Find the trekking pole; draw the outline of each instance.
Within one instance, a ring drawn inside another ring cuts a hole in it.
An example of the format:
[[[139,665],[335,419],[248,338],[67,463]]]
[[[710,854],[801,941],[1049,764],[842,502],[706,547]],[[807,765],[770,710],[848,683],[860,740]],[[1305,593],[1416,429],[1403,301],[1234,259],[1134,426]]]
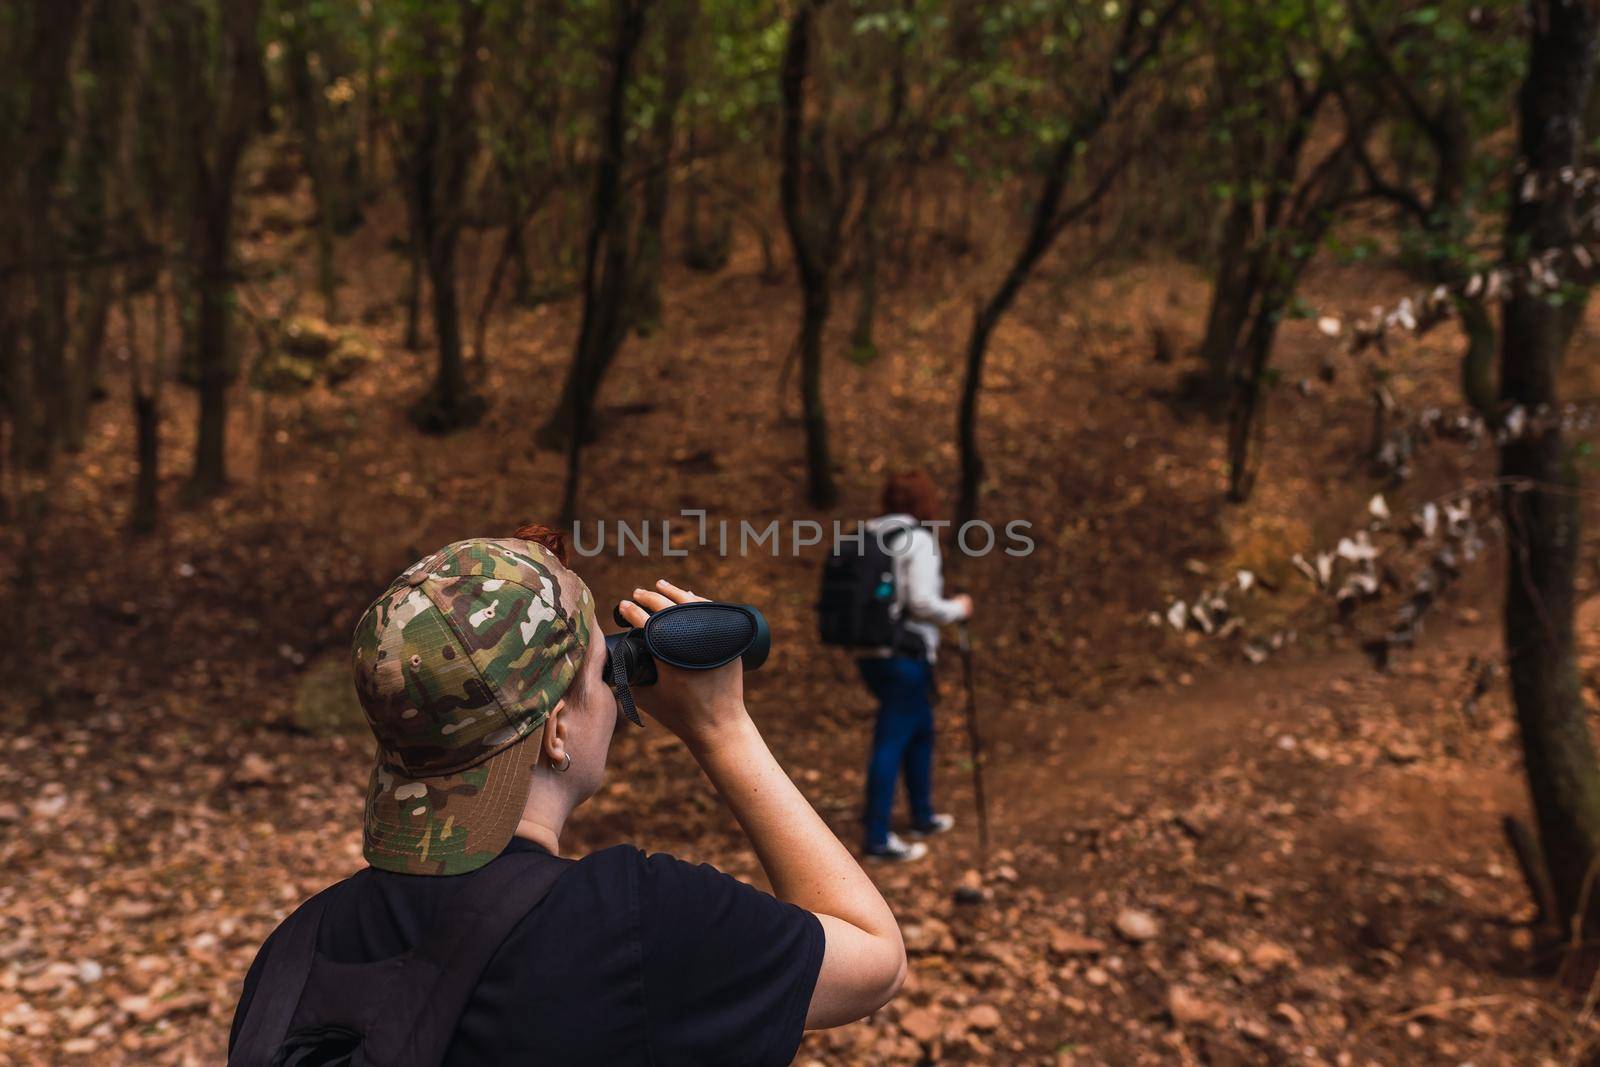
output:
[[[989,826],[982,770],[982,744],[977,722],[977,706],[973,655],[968,627],[963,623],[958,626],[958,646],[963,659],[967,706],[966,720],[973,771],[973,780],[978,821],[979,841],[979,869],[986,871],[989,846]]]

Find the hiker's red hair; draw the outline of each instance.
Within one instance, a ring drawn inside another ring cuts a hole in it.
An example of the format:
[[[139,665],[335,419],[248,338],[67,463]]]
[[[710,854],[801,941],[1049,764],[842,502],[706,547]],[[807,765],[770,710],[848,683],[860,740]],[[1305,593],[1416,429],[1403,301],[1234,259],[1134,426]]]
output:
[[[550,526],[536,522],[528,522],[519,527],[513,534],[516,538],[538,544],[546,549],[564,565],[568,565],[568,551],[565,537],[561,532]]]
[[[917,469],[895,473],[885,485],[882,495],[882,506],[886,513],[909,513],[919,522],[930,522],[939,518],[939,499],[937,490],[932,480],[925,471]]]

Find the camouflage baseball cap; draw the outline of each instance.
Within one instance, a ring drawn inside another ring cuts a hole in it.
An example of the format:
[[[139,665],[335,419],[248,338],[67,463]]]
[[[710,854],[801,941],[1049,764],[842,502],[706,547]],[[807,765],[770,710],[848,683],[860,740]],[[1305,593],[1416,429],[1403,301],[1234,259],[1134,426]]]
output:
[[[379,747],[365,806],[364,853],[371,866],[401,873],[449,875],[475,871],[499,854],[512,836],[523,808],[539,748],[524,742],[537,731],[577,677],[589,642],[592,596],[583,582],[541,545],[517,539],[473,539],[452,544],[410,566],[365,612],[354,631],[353,653],[356,688]]]

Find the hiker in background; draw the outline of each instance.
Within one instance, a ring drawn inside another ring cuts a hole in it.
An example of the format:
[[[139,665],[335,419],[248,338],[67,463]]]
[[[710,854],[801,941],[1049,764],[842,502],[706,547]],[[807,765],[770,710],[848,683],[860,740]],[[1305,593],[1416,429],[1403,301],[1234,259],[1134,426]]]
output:
[[[559,857],[567,816],[601,789],[613,731],[634,708],[619,702],[604,673],[606,651],[589,589],[567,565],[563,539],[548,528],[529,525],[512,538],[459,541],[413,564],[369,607],[356,629],[353,651],[356,688],[379,744],[365,807],[364,855],[370,865],[302,905],[267,941],[246,977],[230,1040],[230,1065],[383,1063],[418,1067],[504,1064],[773,1065],[790,1063],[805,1029],[837,1026],[877,1011],[905,980],[905,954],[896,921],[877,889],[775,761],[744,705],[741,662],[694,673],[659,664],[657,682],[642,698],[651,717],[680,739],[741,825],[774,890],[770,895],[707,866],[621,844],[574,861]],[[652,612],[703,598],[660,580],[621,603],[621,614],[636,627]],[[343,842],[342,828],[329,823],[329,848]]]
[[[938,494],[930,477],[920,469],[892,475],[882,491],[883,515],[868,522],[865,529],[889,553],[894,573],[894,629],[890,644],[863,652],[858,663],[862,676],[879,703],[867,779],[865,810],[865,853],[870,857],[887,861],[911,862],[925,855],[928,847],[920,841],[906,842],[889,828],[897,779],[903,770],[911,812],[911,835],[923,837],[946,832],[954,826],[953,815],[935,812],[932,803],[932,760],[935,732],[933,717],[934,675],[941,626],[971,618],[974,602],[969,595],[943,596],[942,560],[935,530],[925,524],[938,520]]]

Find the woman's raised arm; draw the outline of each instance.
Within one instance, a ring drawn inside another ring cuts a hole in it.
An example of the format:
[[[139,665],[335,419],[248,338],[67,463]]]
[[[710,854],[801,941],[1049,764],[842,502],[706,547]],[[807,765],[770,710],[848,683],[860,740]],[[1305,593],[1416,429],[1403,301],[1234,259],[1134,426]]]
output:
[[[659,665],[659,681],[648,693],[646,711],[682,739],[746,832],[778,898],[814,912],[823,926],[827,945],[805,1024],[810,1029],[841,1025],[871,1014],[895,995],[906,977],[906,956],[896,919],[872,881],[812,807],[772,755],[744,706],[741,665],[738,661],[714,671],[690,672]],[[630,625],[644,625],[647,611],[701,598],[662,580],[655,590],[639,590],[620,609]]]

